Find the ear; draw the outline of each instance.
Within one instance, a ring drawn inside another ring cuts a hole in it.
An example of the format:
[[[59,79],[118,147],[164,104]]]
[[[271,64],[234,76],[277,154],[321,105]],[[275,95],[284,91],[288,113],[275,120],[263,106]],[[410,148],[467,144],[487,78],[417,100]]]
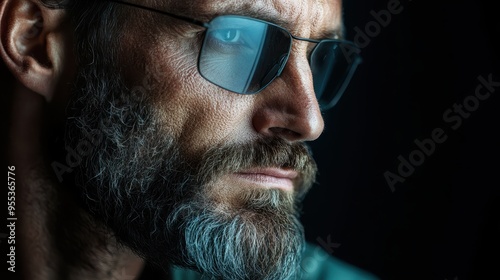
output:
[[[63,63],[68,53],[69,39],[64,32],[67,28],[63,28],[66,18],[64,9],[49,9],[36,0],[3,0],[0,6],[0,54],[6,65],[22,85],[32,91],[41,95],[49,102],[54,96],[56,88],[63,75]]]

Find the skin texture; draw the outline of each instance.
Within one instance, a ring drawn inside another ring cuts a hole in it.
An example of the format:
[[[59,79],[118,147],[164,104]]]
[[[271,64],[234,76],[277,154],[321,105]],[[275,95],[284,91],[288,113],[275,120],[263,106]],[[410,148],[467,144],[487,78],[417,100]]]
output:
[[[121,52],[129,63],[142,71],[153,68],[164,78],[152,89],[157,106],[158,113],[173,134],[184,142],[191,152],[195,152],[222,142],[233,143],[244,143],[266,136],[277,136],[290,141],[308,141],[316,139],[321,134],[324,124],[314,95],[310,70],[307,58],[309,49],[314,45],[294,40],[292,54],[282,75],[261,94],[242,96],[223,90],[203,79],[196,70],[196,60],[200,28],[183,23],[180,30],[171,31],[173,20],[150,12],[127,8],[129,16],[137,20],[127,22],[125,28],[127,32]],[[200,8],[197,14],[207,14],[200,19],[209,18],[216,14],[244,14],[263,13],[289,23],[287,27],[296,36],[316,38],[327,30],[336,30],[340,24],[338,5],[328,5],[319,1],[298,1],[292,5],[283,1],[252,1],[251,6],[245,1],[231,1],[225,5],[219,1],[203,1],[203,5],[195,3],[191,6]],[[141,84],[141,76],[134,72],[125,74],[125,80],[132,85]],[[170,89],[173,84],[176,88],[174,93],[164,94],[165,89]],[[181,84],[177,83],[180,79],[185,82]],[[185,10],[178,7],[173,10]],[[188,11],[184,13],[193,17]],[[163,10],[170,10],[157,6]]]
[[[21,234],[17,236],[20,243],[35,244],[32,248],[20,247],[24,252],[21,265],[25,279],[100,279],[120,279],[125,271],[128,276],[139,273],[142,263],[129,250],[119,245],[101,225],[97,224],[73,201],[73,197],[55,181],[48,167],[46,141],[52,130],[60,130],[77,66],[72,51],[72,29],[67,23],[64,11],[47,9],[35,0],[4,0],[0,7],[1,57],[17,80],[14,102],[14,123],[11,132],[11,161],[19,167],[19,177],[25,179],[19,185],[19,205],[23,205],[19,211]],[[324,125],[314,93],[307,57],[312,45],[304,42],[294,41],[292,53],[283,74],[261,93],[254,95],[238,95],[224,90],[203,79],[195,67],[201,29],[149,12],[124,7],[124,32],[118,51],[123,79],[129,88],[144,85],[146,77],[153,112],[163,132],[177,139],[182,152],[193,158],[211,147],[223,144],[242,144],[270,137],[280,138],[290,143],[315,140],[321,134]],[[321,38],[340,29],[340,2],[311,1],[283,1],[181,1],[135,1],[141,4],[207,21],[219,14],[237,14],[248,15],[280,23],[298,37]],[[54,233],[60,224],[69,225],[71,237],[66,250],[58,249],[62,236]],[[64,258],[86,247],[85,262],[68,264]],[[241,184],[230,178],[221,178],[214,185]],[[82,263],[99,263],[91,268]],[[39,260],[51,260],[50,264]]]

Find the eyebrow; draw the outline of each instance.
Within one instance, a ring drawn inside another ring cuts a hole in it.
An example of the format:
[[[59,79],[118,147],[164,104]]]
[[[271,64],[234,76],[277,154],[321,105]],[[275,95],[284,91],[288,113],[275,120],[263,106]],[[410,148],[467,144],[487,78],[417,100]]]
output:
[[[240,12],[242,10],[237,10],[234,12],[226,12],[222,13],[213,11],[191,12],[192,15],[187,16],[182,13],[176,13],[175,10],[179,10],[179,7],[173,7],[174,11],[170,12],[165,11],[165,9],[140,5],[126,1],[114,0],[110,0],[111,2],[120,3],[141,8],[169,16],[172,16],[178,19],[186,21],[200,26],[208,27],[207,24],[214,18],[218,16],[231,14],[236,15],[245,16],[261,20],[275,24],[285,29],[291,33],[294,38],[312,41],[317,41],[325,39],[343,39],[343,24],[341,21],[340,27],[326,30],[319,31],[319,38],[307,38],[298,36],[290,32],[290,22],[282,20],[276,13],[271,13],[261,9],[257,11],[251,10],[244,11],[244,13]]]
[[[290,31],[290,22],[284,20],[274,15],[266,13],[249,11],[249,12],[242,15],[247,16],[273,23]],[[319,33],[319,38],[306,38],[309,39],[319,40],[326,39],[338,39],[343,38],[343,27],[342,25],[339,27],[334,29],[334,28],[326,30],[321,30],[317,33]],[[292,33],[292,35],[299,37],[295,34]]]
[[[278,16],[272,13],[260,10],[261,11],[245,10],[240,10],[236,11],[232,11],[216,12],[209,11],[193,12],[190,17],[192,17],[200,21],[207,22],[218,16],[225,15],[234,15],[245,16],[261,20],[275,24],[289,31],[291,26],[290,22],[282,19]],[[344,39],[344,27],[342,22],[339,27],[323,30],[318,31],[319,35],[319,38],[304,38],[307,39],[317,40],[330,39]],[[291,34],[297,37],[302,38],[293,33]]]

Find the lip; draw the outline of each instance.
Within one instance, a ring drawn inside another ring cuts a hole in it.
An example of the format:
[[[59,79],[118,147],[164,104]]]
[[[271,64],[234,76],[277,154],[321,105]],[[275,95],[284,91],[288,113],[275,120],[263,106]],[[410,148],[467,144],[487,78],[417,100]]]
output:
[[[241,171],[242,172],[233,173],[233,175],[240,179],[244,180],[264,188],[276,188],[281,189],[287,191],[293,191],[294,187],[294,181],[298,176],[298,172],[293,170],[278,168],[254,168]]]

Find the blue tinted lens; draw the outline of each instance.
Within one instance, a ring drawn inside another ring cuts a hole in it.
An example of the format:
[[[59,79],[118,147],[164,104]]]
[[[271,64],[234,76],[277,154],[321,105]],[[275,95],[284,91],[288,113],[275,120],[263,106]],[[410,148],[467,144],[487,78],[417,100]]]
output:
[[[354,45],[346,42],[335,40],[320,41],[311,54],[310,62],[315,92],[321,109],[328,109],[334,106],[341,97],[351,78],[357,66],[360,62],[359,49]]]
[[[249,94],[258,92],[268,85],[281,71],[288,58],[292,38],[287,31],[275,25],[251,18],[236,16],[221,16],[212,20],[209,24],[200,54],[198,67],[201,75],[209,81],[225,89],[242,94]]]

